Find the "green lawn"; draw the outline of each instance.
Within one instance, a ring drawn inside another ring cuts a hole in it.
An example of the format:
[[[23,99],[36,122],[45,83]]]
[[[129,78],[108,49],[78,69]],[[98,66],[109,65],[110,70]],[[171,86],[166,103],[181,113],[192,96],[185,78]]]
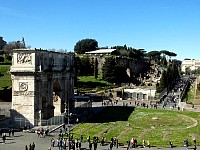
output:
[[[102,81],[102,77],[100,74],[96,80],[94,76],[79,76],[78,79],[78,85],[80,90],[83,91],[88,91],[92,90],[97,91],[105,89],[107,86],[107,88],[111,86],[111,84],[110,83],[103,80]]]
[[[126,144],[127,139],[135,138],[138,140],[138,144],[141,144],[143,139],[147,141],[148,140],[150,141],[151,145],[161,147],[169,146],[169,141],[171,140],[174,146],[183,146],[183,141],[187,138],[192,145],[192,140],[194,135],[198,140],[200,137],[200,127],[199,123],[200,119],[200,113],[181,111],[160,110],[154,109],[146,109],[138,108],[134,111],[128,107],[107,107],[105,111],[100,114],[95,116],[92,122],[82,123],[72,131],[74,133],[74,137],[79,138],[82,133],[85,142],[88,135],[92,136],[97,136],[101,139],[102,136],[106,137],[107,141],[110,141],[111,137],[117,137],[120,143]],[[200,143],[197,139],[197,144],[200,145]]]
[[[10,65],[0,65],[0,74],[1,72],[0,77],[0,89],[2,89],[2,87],[6,86],[11,87],[11,74],[9,73]]]

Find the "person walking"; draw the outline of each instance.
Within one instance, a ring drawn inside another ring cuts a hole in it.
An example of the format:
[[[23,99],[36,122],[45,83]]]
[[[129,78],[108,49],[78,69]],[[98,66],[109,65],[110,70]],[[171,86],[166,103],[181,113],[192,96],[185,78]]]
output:
[[[6,137],[6,133],[3,133],[2,139],[4,144],[5,144]]]
[[[32,150],[32,146],[30,142],[29,149],[30,150]]]
[[[127,150],[129,150],[130,146],[130,140],[128,140],[127,143]]]
[[[145,140],[143,139],[142,145],[143,143],[143,148],[145,148]]]
[[[195,146],[196,144],[196,138],[194,136],[193,140]]]
[[[173,148],[173,144],[171,140],[169,143],[170,144],[170,148]]]
[[[33,141],[32,146],[32,150],[36,149],[35,148],[35,143]]]
[[[92,150],[92,144],[93,143],[89,142],[89,150]]]
[[[13,138],[14,136],[14,129],[11,130],[12,136]]]
[[[9,129],[8,133],[9,131],[9,137],[11,137],[11,129]]]
[[[51,140],[51,147],[54,147],[55,143],[55,141],[53,137]]]
[[[147,144],[148,148],[150,148],[150,143],[148,139]]]

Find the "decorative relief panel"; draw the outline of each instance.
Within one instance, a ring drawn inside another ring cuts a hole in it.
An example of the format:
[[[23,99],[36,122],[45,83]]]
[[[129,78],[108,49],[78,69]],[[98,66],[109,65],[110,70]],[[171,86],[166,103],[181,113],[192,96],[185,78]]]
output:
[[[13,95],[16,96],[34,96],[34,91],[14,91]]]
[[[17,63],[20,64],[31,64],[32,62],[32,57],[30,53],[18,53],[17,56]]]
[[[28,89],[28,82],[19,82],[19,91],[27,91]]]

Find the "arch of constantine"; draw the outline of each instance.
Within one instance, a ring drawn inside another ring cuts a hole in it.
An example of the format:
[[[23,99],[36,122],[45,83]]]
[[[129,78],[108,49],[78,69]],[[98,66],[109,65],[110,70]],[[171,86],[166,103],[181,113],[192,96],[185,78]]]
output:
[[[11,76],[12,82],[12,104],[11,113],[12,117],[17,118],[23,118],[27,119],[30,125],[34,126],[40,124],[41,119],[48,119],[60,115],[64,112],[65,103],[69,104],[68,102],[73,99],[74,87],[74,57],[73,53],[66,53],[54,52],[45,50],[37,49],[13,49],[13,56],[12,65],[10,69]]]

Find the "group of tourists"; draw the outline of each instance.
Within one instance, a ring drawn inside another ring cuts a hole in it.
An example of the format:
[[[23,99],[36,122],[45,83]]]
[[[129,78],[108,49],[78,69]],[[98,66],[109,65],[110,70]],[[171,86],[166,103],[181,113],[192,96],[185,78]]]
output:
[[[132,138],[132,139],[127,141],[127,150],[131,148],[137,148],[138,147],[138,143],[137,139]],[[150,148],[150,143],[148,139],[147,142],[143,139],[142,142],[142,146],[143,148],[147,147]]]
[[[39,138],[40,137],[41,138],[46,136],[49,132],[49,130],[45,130],[42,128],[38,128],[36,132]]]
[[[114,148],[113,147],[113,146],[117,148],[118,148],[119,145],[118,140],[115,136],[114,139],[112,136],[110,144],[110,149]]]
[[[92,150],[92,147],[94,147],[94,150],[97,150],[98,142],[99,142],[99,138],[96,136],[93,137],[93,143],[91,140],[89,135],[87,138],[87,139],[89,146],[89,150]]]
[[[35,148],[35,143],[33,141],[32,145],[30,142],[29,146],[25,145],[25,150],[34,150]]]

